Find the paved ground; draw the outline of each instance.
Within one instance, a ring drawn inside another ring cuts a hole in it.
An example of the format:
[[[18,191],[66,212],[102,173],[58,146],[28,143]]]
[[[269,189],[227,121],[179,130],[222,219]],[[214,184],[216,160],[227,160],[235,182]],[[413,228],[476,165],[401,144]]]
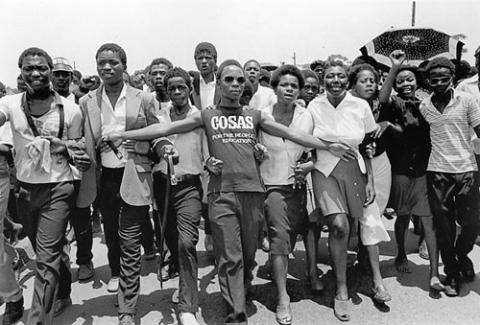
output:
[[[460,298],[449,298],[443,295],[433,298],[429,296],[428,283],[428,262],[419,258],[416,252],[416,244],[417,236],[410,234],[409,247],[412,274],[398,274],[393,265],[395,250],[393,241],[381,245],[381,268],[388,288],[394,298],[388,305],[389,311],[377,309],[371,299],[370,282],[368,278],[362,277],[354,268],[349,271],[351,294],[354,304],[351,324],[450,324],[480,324],[480,279],[478,273],[474,282],[462,286]],[[94,263],[96,267],[96,275],[93,281],[82,283],[76,281],[76,265],[72,264],[74,279],[72,296],[73,304],[62,315],[55,319],[55,324],[117,324],[115,302],[117,297],[106,292],[106,283],[109,277],[106,255],[106,247],[101,236],[97,235],[94,240]],[[305,265],[305,255],[302,243],[298,243],[290,263],[288,287],[291,296],[294,324],[307,325],[312,324],[341,324],[333,315],[334,280],[329,265],[321,264],[326,290],[321,294],[313,294],[308,288],[304,279]],[[174,305],[170,300],[178,281],[172,280],[166,282],[162,291],[156,278],[156,262],[142,261],[141,295],[138,306],[138,323],[150,325],[165,324],[178,324]],[[201,324],[221,324],[225,309],[220,295],[215,271],[204,251],[202,237],[198,246],[200,302],[201,310],[198,315]],[[268,278],[267,255],[259,250],[257,256],[258,266],[255,271],[253,303],[249,307],[249,324],[261,325],[266,324],[276,324],[274,315],[275,305],[275,289]],[[31,303],[33,280],[33,272],[28,271],[23,274],[22,284],[25,289],[26,315]],[[480,269],[480,247],[476,246],[471,255],[478,271]],[[393,236],[391,221],[386,223],[391,236]],[[322,262],[327,263],[326,251],[322,256]],[[75,256],[75,246],[71,256]],[[0,312],[5,311],[2,305]],[[326,238],[322,238],[323,245]]]

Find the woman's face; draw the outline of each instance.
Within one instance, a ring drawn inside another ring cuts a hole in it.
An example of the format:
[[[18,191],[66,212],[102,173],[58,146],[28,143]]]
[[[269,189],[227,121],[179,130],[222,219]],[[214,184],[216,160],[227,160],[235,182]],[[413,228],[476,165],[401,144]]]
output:
[[[355,84],[353,87],[355,92],[359,97],[367,100],[372,98],[375,94],[379,85],[376,81],[375,76],[373,72],[369,70],[362,70],[357,73],[357,79]]]
[[[411,98],[415,97],[415,92],[417,88],[417,83],[416,78],[413,72],[408,70],[403,70],[398,73],[395,79],[395,89],[400,97],[405,98]]]
[[[275,88],[275,92],[277,96],[277,103],[283,103],[288,104],[292,102],[297,99],[300,90],[299,85],[298,78],[290,74],[287,74],[280,77],[279,83],[277,87]]]
[[[346,71],[344,67],[338,66],[332,66],[326,69],[324,78],[325,84],[325,89],[328,94],[334,97],[341,97],[345,93],[348,83],[348,79]]]

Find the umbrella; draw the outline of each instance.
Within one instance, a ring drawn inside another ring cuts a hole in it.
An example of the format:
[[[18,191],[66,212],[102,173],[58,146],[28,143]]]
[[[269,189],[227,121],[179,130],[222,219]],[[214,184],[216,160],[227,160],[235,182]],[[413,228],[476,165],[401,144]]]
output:
[[[389,56],[391,52],[398,49],[403,50],[406,54],[406,64],[417,66],[422,62],[436,57],[443,56],[452,59],[456,59],[460,60],[462,49],[464,43],[442,32],[429,28],[408,28],[404,29],[394,29],[386,31],[375,38],[360,49],[361,53],[365,56],[371,56],[378,62],[384,65],[391,66]]]

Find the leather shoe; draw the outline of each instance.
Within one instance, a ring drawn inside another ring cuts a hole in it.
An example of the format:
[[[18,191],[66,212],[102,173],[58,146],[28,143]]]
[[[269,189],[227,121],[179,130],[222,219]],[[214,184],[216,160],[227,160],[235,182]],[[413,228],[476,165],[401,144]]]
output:
[[[95,274],[95,272],[94,267],[92,262],[90,262],[86,264],[79,265],[78,274],[78,280],[81,281],[86,281],[92,278]]]
[[[462,257],[459,257],[459,264],[461,272],[461,273],[465,279],[469,282],[473,281],[475,278],[475,273],[472,261],[466,256]]]

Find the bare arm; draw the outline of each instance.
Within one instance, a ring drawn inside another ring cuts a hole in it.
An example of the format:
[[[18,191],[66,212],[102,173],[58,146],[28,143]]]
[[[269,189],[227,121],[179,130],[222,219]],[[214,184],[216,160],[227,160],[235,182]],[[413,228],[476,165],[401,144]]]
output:
[[[365,162],[367,173],[366,195],[366,199],[364,205],[365,206],[367,206],[371,204],[375,199],[376,194],[375,192],[373,174],[371,159],[371,158],[368,157],[364,155],[362,155],[363,158]]]
[[[392,62],[392,66],[385,81],[382,86],[379,93],[379,103],[385,104],[389,102],[391,93],[395,80],[398,71],[402,64],[405,59],[405,53],[400,50],[395,50],[389,56]]]
[[[172,123],[167,125],[163,124],[153,124],[141,129],[126,131],[117,133],[113,133],[104,137],[103,140],[109,140],[114,142],[118,140],[124,140],[128,139],[135,140],[151,140],[156,138],[163,137],[173,134],[181,133],[185,133],[193,130],[200,127],[203,127],[203,122],[201,116],[201,112],[198,112],[182,120],[178,121]]]
[[[287,139],[291,141],[306,147],[311,148],[319,149],[328,150],[330,143],[319,139],[312,136],[304,132],[293,129],[276,122],[270,118],[268,118],[262,114],[260,122],[260,126],[262,130],[271,135]]]

